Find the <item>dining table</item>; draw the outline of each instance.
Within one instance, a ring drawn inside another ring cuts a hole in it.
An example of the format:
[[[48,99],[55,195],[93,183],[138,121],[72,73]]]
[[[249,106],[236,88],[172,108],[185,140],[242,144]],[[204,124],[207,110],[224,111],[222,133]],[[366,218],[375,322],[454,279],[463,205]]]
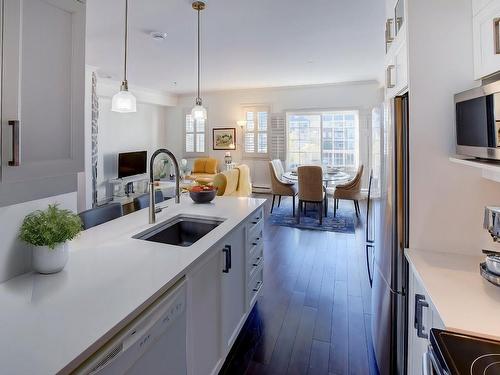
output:
[[[324,170],[322,178],[325,187],[328,187],[330,183],[337,185],[349,181],[350,175],[342,171],[328,172]],[[283,178],[291,182],[298,182],[298,177],[297,173],[292,171],[288,171],[283,174]]]

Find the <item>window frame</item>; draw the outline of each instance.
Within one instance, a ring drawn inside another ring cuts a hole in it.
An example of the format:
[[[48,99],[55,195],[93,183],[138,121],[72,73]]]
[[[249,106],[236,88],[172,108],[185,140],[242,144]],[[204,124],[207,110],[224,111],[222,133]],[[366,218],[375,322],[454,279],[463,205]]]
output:
[[[187,120],[187,116],[191,116],[191,110],[186,109],[183,114],[183,152],[184,158],[191,158],[204,157],[208,156],[209,144],[209,137],[207,137],[208,125],[208,117],[205,121],[203,133],[197,132],[196,123],[194,123],[194,131],[188,133],[186,128]],[[204,151],[201,152],[195,151],[187,151],[186,144],[187,134],[194,134],[194,147],[196,151],[196,136],[198,134],[204,134],[205,138],[204,143]]]
[[[242,106],[242,111],[245,124],[242,130],[242,145],[243,157],[246,159],[268,159],[270,154],[270,150],[271,138],[270,136],[271,132],[271,110],[269,105],[260,104],[262,105],[246,105]],[[258,114],[262,112],[267,113],[267,126],[265,131],[259,131],[259,125]],[[246,145],[246,137],[248,133],[254,133],[254,152],[247,152]],[[259,134],[265,133],[267,138],[266,148],[266,152],[258,152],[259,142],[258,144]],[[253,131],[247,131],[247,112],[253,112],[255,117],[254,116],[255,127]]]
[[[290,117],[294,115],[299,115],[320,116],[320,157],[321,161],[320,165],[323,166],[324,144],[323,116],[328,114],[349,113],[354,113],[355,117],[354,138],[354,167],[344,165],[343,168],[355,168],[359,166],[361,154],[360,146],[361,116],[362,109],[358,108],[333,108],[328,109],[308,110],[290,110],[285,112],[285,146],[286,150],[285,151],[287,168],[290,168],[289,153],[289,127]],[[346,159],[345,145],[347,144],[348,139],[344,137],[344,147],[342,152],[343,156],[344,164]],[[335,137],[333,137],[332,144],[334,147],[335,141]],[[335,155],[335,149],[333,146],[333,155]],[[345,128],[343,128],[343,132],[345,132]],[[336,130],[332,129],[333,133]]]

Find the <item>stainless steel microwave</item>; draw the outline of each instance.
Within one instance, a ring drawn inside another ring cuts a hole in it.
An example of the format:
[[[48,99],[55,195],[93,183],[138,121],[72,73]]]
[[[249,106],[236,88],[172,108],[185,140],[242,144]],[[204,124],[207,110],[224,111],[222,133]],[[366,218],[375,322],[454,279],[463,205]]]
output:
[[[455,95],[456,119],[456,150],[457,154],[471,157],[487,159],[500,160],[500,80],[495,82],[476,88]]]

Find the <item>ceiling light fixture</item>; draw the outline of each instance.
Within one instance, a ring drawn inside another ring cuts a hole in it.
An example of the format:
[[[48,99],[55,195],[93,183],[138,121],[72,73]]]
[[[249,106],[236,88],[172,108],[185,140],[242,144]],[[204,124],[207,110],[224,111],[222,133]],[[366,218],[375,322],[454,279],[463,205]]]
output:
[[[137,112],[136,105],[136,99],[134,95],[128,91],[127,70],[128,37],[128,0],[125,0],[125,13],[124,54],[124,78],[121,84],[119,92],[113,96],[112,101],[112,111],[122,113],[128,113]]]
[[[205,2],[201,1],[194,1],[192,4],[192,8],[197,11],[197,27],[198,31],[197,38],[198,41],[197,48],[198,57],[197,62],[197,77],[198,75],[197,84],[197,94],[196,103],[191,112],[193,119],[198,120],[206,120],[207,116],[206,108],[203,107],[200,91],[200,12],[206,8]]]

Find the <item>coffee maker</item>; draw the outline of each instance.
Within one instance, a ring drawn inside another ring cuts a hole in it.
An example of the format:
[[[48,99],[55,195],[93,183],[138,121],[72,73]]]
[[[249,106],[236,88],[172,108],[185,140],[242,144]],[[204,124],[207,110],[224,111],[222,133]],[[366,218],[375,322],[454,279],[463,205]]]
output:
[[[483,252],[486,256],[485,262],[480,263],[480,274],[487,280],[495,285],[500,287],[500,253],[495,251],[483,250]],[[500,243],[500,207],[485,207],[483,227],[489,232],[494,242]]]
[[[500,242],[500,207],[485,206],[483,227],[489,232],[494,242]]]

